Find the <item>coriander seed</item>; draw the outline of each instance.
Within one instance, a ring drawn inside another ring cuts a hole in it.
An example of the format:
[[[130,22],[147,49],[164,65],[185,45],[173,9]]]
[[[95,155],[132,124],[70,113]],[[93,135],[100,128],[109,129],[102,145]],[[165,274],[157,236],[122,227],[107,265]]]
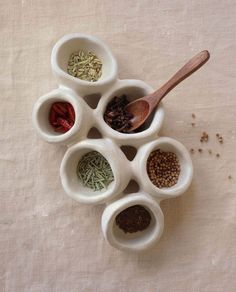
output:
[[[200,142],[208,142],[209,138],[209,135],[205,132],[203,132],[201,138],[200,137]]]
[[[161,188],[171,187],[176,184],[177,184],[180,173],[180,164],[178,158],[176,154],[172,152],[165,152],[160,149],[159,149],[152,151],[148,158],[146,168],[147,166],[147,172],[149,177],[151,181],[156,187]]]
[[[223,136],[218,133],[216,135],[217,139],[220,144],[223,144]]]

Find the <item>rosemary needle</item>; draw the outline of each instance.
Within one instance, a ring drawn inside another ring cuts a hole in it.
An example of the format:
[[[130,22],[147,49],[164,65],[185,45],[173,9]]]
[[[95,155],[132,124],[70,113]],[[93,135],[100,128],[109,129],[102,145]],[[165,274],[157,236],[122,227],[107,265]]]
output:
[[[101,190],[105,188],[114,180],[114,176],[111,168],[106,158],[96,151],[91,151],[84,155],[79,162],[77,166],[77,174],[78,178],[82,181],[83,185],[88,187],[92,189],[93,191],[97,191]]]

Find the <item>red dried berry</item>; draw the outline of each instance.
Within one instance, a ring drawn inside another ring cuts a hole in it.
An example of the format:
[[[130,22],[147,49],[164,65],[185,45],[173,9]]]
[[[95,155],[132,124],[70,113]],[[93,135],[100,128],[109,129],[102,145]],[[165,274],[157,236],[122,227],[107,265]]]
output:
[[[68,103],[67,106],[68,111],[70,119],[74,122],[75,120],[75,113],[74,109],[72,105]]]
[[[66,102],[56,102],[52,104],[49,114],[49,121],[50,123],[53,127],[56,132],[64,133],[70,130],[74,124],[75,118],[75,114],[73,106],[70,103]]]
[[[49,114],[49,120],[51,125],[53,126],[57,124],[57,116],[55,111],[52,107]]]
[[[62,118],[58,118],[57,121],[59,125],[60,125],[67,131],[71,129],[71,126],[68,122],[68,121]]]
[[[54,103],[52,106],[52,107],[55,111],[55,112],[63,117],[64,117],[66,112],[65,112],[64,108],[61,107],[58,103]]]
[[[55,104],[59,107],[61,111],[65,114],[68,112],[67,108],[67,104],[70,104],[66,102],[56,102]]]
[[[57,127],[55,127],[55,131],[57,132],[64,133],[66,132],[64,128],[61,126]]]

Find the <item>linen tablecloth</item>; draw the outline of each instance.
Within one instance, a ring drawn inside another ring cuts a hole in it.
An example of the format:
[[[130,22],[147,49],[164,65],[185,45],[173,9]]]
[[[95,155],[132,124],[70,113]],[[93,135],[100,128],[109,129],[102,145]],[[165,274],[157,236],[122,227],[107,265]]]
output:
[[[85,1],[47,0],[0,0],[0,55],[1,61],[0,72],[1,104],[0,109],[1,143],[0,162],[0,291],[9,292],[24,291],[28,292],[49,291],[72,292],[76,291],[127,292],[185,291],[192,292],[236,292],[236,152],[235,148],[236,126],[236,68],[235,64],[236,44],[236,2],[232,0],[221,1],[217,0],[201,1],[177,0],[109,1],[89,0]],[[163,201],[161,205],[165,218],[165,231],[160,241],[152,250],[139,254],[124,253],[114,249],[104,241],[100,227],[100,220],[104,206],[87,206],[75,202],[64,193],[59,179],[59,169],[66,147],[48,144],[38,137],[32,126],[32,109],[37,98],[57,87],[50,68],[50,56],[53,45],[61,36],[74,32],[88,33],[101,39],[108,44],[118,61],[120,78],[142,79],[157,89],[182,65],[197,52],[207,48],[211,54],[211,59],[204,67],[170,93],[164,102],[165,110],[165,120],[161,135],[177,139],[189,149],[194,148],[195,152],[192,156],[194,168],[194,178],[190,189],[182,196],[175,199]],[[209,142],[204,144],[199,141],[203,130],[209,134]],[[221,145],[216,139],[216,133],[222,134],[225,142]],[[197,115],[193,122],[192,113]],[[203,149],[202,153],[197,152],[199,148]],[[210,148],[213,154],[207,153]]]

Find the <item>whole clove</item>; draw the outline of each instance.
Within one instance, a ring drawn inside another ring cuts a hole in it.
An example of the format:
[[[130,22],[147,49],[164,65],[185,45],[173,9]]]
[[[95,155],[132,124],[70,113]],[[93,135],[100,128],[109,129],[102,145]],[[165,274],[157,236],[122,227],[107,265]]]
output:
[[[131,120],[133,117],[133,115],[129,113],[125,110],[125,107],[129,102],[126,95],[121,95],[123,96],[115,96],[108,104],[104,114],[104,119],[107,124],[113,129],[117,131],[122,133],[126,133],[131,127],[132,125]]]

